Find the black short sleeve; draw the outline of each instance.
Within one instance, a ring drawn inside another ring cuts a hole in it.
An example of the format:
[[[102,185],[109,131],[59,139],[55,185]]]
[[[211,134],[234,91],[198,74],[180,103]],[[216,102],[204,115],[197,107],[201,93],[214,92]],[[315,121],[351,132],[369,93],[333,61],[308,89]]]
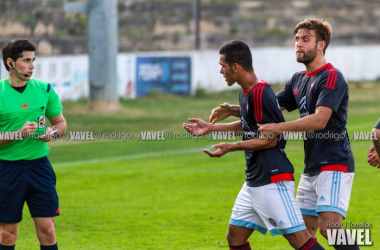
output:
[[[333,111],[337,112],[339,107],[342,102],[343,98],[348,92],[348,84],[339,71],[332,70],[327,73],[329,74],[324,74],[319,82],[320,93],[317,100],[316,107],[321,106],[330,107]]]
[[[293,92],[294,92],[293,87],[293,86],[295,79],[296,76],[292,76],[294,77],[285,85],[284,89],[280,91],[277,95],[278,102],[280,106],[286,108],[286,110],[290,112],[298,108]]]

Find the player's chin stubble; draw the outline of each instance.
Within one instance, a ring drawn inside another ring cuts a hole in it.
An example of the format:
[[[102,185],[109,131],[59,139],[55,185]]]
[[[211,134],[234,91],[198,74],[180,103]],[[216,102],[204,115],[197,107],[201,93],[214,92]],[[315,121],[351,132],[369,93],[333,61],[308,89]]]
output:
[[[316,47],[312,50],[307,52],[305,52],[303,57],[297,57],[297,62],[305,64],[309,64],[310,63],[316,58],[317,54],[317,46],[314,46]]]

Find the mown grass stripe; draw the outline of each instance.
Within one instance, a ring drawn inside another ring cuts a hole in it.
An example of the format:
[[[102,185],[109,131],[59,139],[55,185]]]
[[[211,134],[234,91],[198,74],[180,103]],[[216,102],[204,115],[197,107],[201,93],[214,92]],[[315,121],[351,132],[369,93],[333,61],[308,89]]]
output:
[[[127,155],[112,157],[101,158],[89,159],[91,160],[76,161],[61,163],[53,163],[53,168],[60,167],[67,167],[77,165],[106,162],[109,161],[128,160],[145,158],[154,157],[171,155],[180,154],[186,154],[190,153],[201,152],[204,147],[200,148],[193,148],[176,150],[172,150],[156,152],[146,153],[131,155]]]

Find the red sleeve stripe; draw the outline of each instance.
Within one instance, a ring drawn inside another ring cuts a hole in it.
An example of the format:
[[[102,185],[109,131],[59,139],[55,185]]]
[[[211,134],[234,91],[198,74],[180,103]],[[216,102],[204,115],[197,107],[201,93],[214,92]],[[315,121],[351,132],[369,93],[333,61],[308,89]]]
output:
[[[332,80],[333,83],[332,88],[333,90],[335,87],[335,86],[337,78],[337,70],[332,66],[331,66],[333,70],[334,74],[334,78]]]
[[[254,106],[253,104],[254,108],[255,118],[258,123],[259,120],[259,110],[258,106],[259,108],[258,101],[258,94],[260,86],[259,85],[255,85],[253,92],[253,98]]]
[[[265,86],[264,84],[260,84],[261,86],[259,94],[260,98],[259,99],[259,104],[260,118],[259,116],[261,122],[262,120],[263,122],[263,105],[262,107],[263,102],[262,99],[263,93]]]
[[[271,181],[271,183],[273,183],[283,181],[292,181],[294,180],[293,175],[294,174],[286,173],[282,173],[284,174],[280,174],[273,176],[270,177]]]
[[[326,70],[329,72],[328,77],[326,83],[326,88],[330,87],[328,85],[328,84],[330,80],[331,77],[330,66],[329,64],[326,68]]]
[[[336,81],[337,79],[337,70],[331,65],[330,65],[326,68],[327,70],[328,71],[329,71],[328,77],[326,83],[326,88],[333,89],[335,88]]]
[[[256,84],[253,93],[254,102],[255,116],[256,122],[264,121],[263,120],[262,101],[263,89],[264,91],[265,84],[258,83],[260,84]]]

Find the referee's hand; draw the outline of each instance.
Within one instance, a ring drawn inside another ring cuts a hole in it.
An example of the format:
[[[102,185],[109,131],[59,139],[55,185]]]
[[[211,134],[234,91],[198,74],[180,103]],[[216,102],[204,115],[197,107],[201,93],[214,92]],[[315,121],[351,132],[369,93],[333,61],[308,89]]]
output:
[[[36,131],[37,127],[37,123],[33,122],[26,122],[20,130],[23,138],[29,137],[31,135]]]

